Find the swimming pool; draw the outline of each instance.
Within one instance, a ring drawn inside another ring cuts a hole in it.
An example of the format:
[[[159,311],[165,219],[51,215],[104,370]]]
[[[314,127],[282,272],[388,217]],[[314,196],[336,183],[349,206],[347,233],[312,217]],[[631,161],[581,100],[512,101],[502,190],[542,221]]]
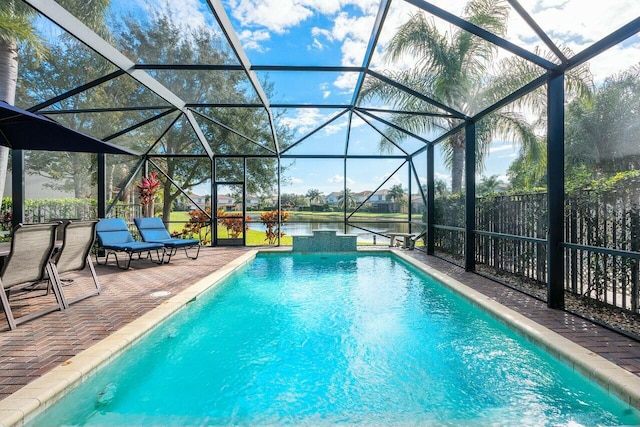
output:
[[[269,425],[299,424],[318,425],[347,424],[376,425],[632,425],[640,423],[638,412],[564,365],[457,295],[396,257],[383,255],[267,255],[259,255],[255,261],[185,308],[34,421],[31,425],[189,425],[206,424]]]

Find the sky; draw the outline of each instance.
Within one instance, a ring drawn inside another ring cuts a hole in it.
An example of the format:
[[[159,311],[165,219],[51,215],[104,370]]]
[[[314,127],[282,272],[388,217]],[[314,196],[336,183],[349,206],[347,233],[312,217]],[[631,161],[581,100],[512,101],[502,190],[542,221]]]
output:
[[[314,65],[361,66],[379,6],[379,0],[222,0],[223,5],[250,62],[254,65]],[[579,52],[640,15],[640,0],[520,0],[521,5],[558,46]],[[358,74],[329,72],[311,73],[273,72],[255,72],[261,78],[266,78],[273,83],[275,94],[270,103],[350,104]],[[344,177],[343,160],[298,160],[294,163],[286,162],[284,192],[304,193],[312,187],[326,194],[341,190]],[[393,0],[372,59],[372,68],[378,70],[404,69],[415,64],[415,58],[405,57],[392,64],[385,62],[383,52],[399,25],[419,9],[400,0]],[[636,36],[589,61],[596,85],[607,77],[640,62],[640,36]],[[354,191],[374,190],[398,168],[397,160],[348,162],[347,186]],[[292,149],[291,154],[344,154],[347,124],[345,115]],[[300,138],[324,123],[340,110],[316,108],[288,109],[281,121],[298,130],[295,137]],[[484,176],[497,175],[506,181],[506,170],[518,153],[517,143],[497,140],[491,145],[483,172]],[[203,0],[183,0],[179,2],[161,2],[179,16],[186,26],[210,25],[214,21]],[[349,148],[349,154],[379,154],[380,133],[359,118],[353,127]],[[506,39],[532,52],[543,44],[535,33],[512,9]],[[467,0],[432,0],[434,4],[454,14],[460,14]],[[382,188],[400,183],[407,188],[410,173],[404,166]],[[449,182],[449,173],[437,148],[435,176]],[[417,174],[422,181],[426,173],[425,161],[416,158]],[[452,31],[449,24],[436,18],[435,22],[443,32]],[[406,142],[406,149],[411,152],[422,143],[414,140]],[[154,0],[133,0],[147,6]],[[384,124],[370,120],[380,130],[384,130]],[[507,53],[501,52],[499,57],[508,57]]]

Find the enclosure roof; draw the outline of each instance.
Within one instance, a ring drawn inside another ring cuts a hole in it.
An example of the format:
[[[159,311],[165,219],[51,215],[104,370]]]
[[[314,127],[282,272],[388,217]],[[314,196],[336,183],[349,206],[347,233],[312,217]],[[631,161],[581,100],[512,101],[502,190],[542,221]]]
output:
[[[27,91],[19,106],[45,115],[98,138],[129,149],[140,150],[139,132],[154,128],[155,136],[144,140],[147,156],[178,155],[208,156],[353,157],[363,156],[408,158],[462,130],[466,122],[476,122],[546,84],[550,76],[573,69],[603,51],[637,37],[640,26],[640,4],[632,0],[601,2],[567,2],[571,7],[550,6],[535,0],[511,0],[501,2],[509,14],[507,30],[496,33],[489,24],[469,22],[466,1],[374,0],[313,1],[197,0],[182,2],[111,0],[105,28],[63,7],[69,2],[49,0],[22,0],[39,13],[38,30],[50,45],[64,44],[64,40],[77,40],[88,47],[87,64],[82,70],[69,66],[61,70],[58,62],[43,58],[52,73],[73,73],[66,87],[45,87]],[[402,23],[419,13],[446,38],[461,34],[473,43],[489,41],[497,52],[478,80],[490,83],[506,60],[525,62],[534,71],[500,99],[485,99],[473,103],[455,98],[456,88],[446,91],[450,96],[433,93],[405,76],[424,65],[424,56],[409,54],[390,56],[390,42]],[[164,153],[157,142],[174,127],[189,127],[192,143],[181,153]],[[183,41],[194,49],[203,39],[196,30],[205,29],[223,53],[218,55],[198,49],[198,55],[185,57]],[[233,121],[243,114],[256,114],[268,131],[250,136]],[[409,130],[406,117],[435,117],[447,121],[449,127]],[[179,33],[174,40],[151,40],[165,29],[167,15]],[[109,85],[122,97],[104,96],[100,104],[95,95]],[[380,94],[388,93],[404,98],[402,103],[393,103]],[[357,148],[353,138],[374,141],[364,148]],[[130,44],[116,36],[128,27]],[[82,98],[92,93],[92,106],[82,105]],[[233,83],[211,91],[211,87],[223,80]],[[380,151],[379,140],[389,140],[386,150]],[[377,87],[378,91],[363,96],[363,89]],[[237,144],[219,140],[219,131]],[[156,50],[148,48],[156,43],[167,43]],[[193,85],[193,81],[205,82],[207,87]],[[289,130],[285,141],[282,128]]]

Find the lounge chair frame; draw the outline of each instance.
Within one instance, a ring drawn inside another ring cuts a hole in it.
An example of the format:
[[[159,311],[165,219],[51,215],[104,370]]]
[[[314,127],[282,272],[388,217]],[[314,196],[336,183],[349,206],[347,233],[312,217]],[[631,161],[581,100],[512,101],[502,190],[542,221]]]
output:
[[[99,295],[101,291],[101,286],[96,273],[91,257],[91,252],[93,248],[95,240],[95,230],[98,220],[90,220],[86,221],[66,221],[62,226],[62,245],[56,255],[53,272],[58,283],[66,309],[72,304],[92,296]],[[95,288],[95,289],[87,293],[71,299],[64,297],[64,289],[60,275],[71,271],[79,271],[83,270],[88,266]]]
[[[110,255],[114,256],[117,267],[124,270],[129,270],[134,255],[137,255],[137,260],[148,259],[157,264],[164,264],[165,249],[163,245],[159,243],[139,242],[134,240],[126,224],[122,218],[108,218],[106,219],[101,219],[96,226],[96,235],[98,240],[98,244],[95,255],[97,264],[102,265],[107,265]],[[98,253],[101,249],[105,251],[105,258],[104,263],[100,263]],[[118,253],[124,253],[127,258],[122,266],[118,257]],[[153,260],[152,250],[156,252],[156,257],[158,261]],[[160,250],[162,250],[162,256],[160,256]],[[141,255],[145,254],[144,259]]]
[[[185,255],[189,258],[194,260],[198,258],[200,249],[200,241],[195,239],[172,238],[160,217],[145,217],[143,218],[134,218],[134,222],[139,232],[141,237],[144,242],[159,243],[163,244],[165,248],[165,255],[167,258],[166,263],[170,262],[172,256],[176,254],[179,249],[184,249]],[[195,249],[195,254],[189,254],[188,249]]]
[[[17,325],[54,311],[66,309],[66,304],[59,283],[56,279],[57,275],[52,258],[56,242],[56,229],[61,223],[36,224],[19,224],[14,228],[11,249],[0,274],[0,298],[10,330],[16,329]],[[17,318],[13,315],[9,301],[9,292],[12,287],[22,284],[48,279],[57,301],[57,305],[44,308]],[[25,260],[25,256],[35,260],[31,262]]]

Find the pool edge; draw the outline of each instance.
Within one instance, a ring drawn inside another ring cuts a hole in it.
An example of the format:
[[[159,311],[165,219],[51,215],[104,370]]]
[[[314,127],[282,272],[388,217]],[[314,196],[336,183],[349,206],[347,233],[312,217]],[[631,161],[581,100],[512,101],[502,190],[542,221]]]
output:
[[[449,276],[398,250],[390,250],[390,252],[444,284],[449,288],[473,304],[489,313],[498,320],[521,333],[525,337],[564,362],[574,369],[595,382],[633,407],[640,410],[640,377],[639,377],[592,351],[572,341],[500,303]]]
[[[69,359],[23,387],[0,402],[0,427],[19,427],[30,421],[59,400],[70,389],[89,379],[104,365],[108,363],[145,336],[166,319],[215,286],[223,279],[255,258],[259,250],[253,248],[190,286],[102,340]]]
[[[203,278],[142,316],[28,384],[0,402],[0,426],[21,426],[28,422],[55,403],[70,389],[90,378],[102,367],[146,335],[163,321],[215,286],[223,279],[252,260],[261,252],[290,252],[286,250],[262,248],[250,250],[218,270]],[[386,252],[391,253],[438,280],[455,292],[504,323],[517,330],[529,339],[635,408],[640,409],[640,378],[589,350],[514,311],[443,273],[395,249],[369,248],[359,248],[357,252],[381,253]]]

